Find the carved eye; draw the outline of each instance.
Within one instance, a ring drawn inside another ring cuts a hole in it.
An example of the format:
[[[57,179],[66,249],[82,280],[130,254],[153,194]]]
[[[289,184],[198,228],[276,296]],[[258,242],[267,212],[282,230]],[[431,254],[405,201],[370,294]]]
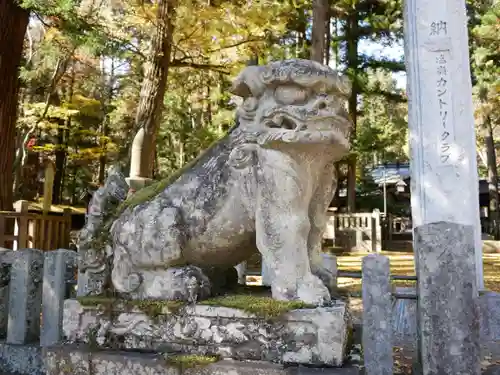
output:
[[[323,101],[318,104],[318,109],[321,110],[325,109],[327,106],[325,102]]]
[[[274,94],[276,101],[282,104],[288,105],[305,103],[307,99],[309,94],[307,90],[296,86],[280,86],[275,89]]]

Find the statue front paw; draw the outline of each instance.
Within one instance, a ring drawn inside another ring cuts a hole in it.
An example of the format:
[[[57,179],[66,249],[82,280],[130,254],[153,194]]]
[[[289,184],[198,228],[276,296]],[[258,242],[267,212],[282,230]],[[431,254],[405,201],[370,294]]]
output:
[[[323,305],[331,301],[331,295],[328,289],[325,285],[322,280],[315,276],[311,274],[301,279],[298,283],[297,294],[298,299],[306,303],[319,306]]]

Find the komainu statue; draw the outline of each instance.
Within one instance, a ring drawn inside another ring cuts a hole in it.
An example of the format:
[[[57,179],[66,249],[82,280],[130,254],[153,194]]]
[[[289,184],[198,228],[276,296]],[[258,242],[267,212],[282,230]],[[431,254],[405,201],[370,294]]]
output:
[[[220,140],[174,177],[141,190],[124,202],[110,225],[103,230],[109,237],[106,254],[111,255],[111,280],[116,291],[133,299],[173,299],[188,300],[194,293],[199,300],[211,295],[211,281],[203,269],[212,268],[229,269],[259,251],[272,271],[272,297],[279,300],[298,300],[319,305],[331,300],[330,287],[335,284],[331,273],[322,266],[321,243],[326,220],[326,213],[336,187],[334,163],[348,153],[351,124],[344,105],[350,87],[334,70],[313,61],[294,59],[270,63],[265,66],[248,66],[235,80],[231,92],[245,99],[237,111],[237,124]],[[84,260],[89,248],[80,248],[80,255]]]

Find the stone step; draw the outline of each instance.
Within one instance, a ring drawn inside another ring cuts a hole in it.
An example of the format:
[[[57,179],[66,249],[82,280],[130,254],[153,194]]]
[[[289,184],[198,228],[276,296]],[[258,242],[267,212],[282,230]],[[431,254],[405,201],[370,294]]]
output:
[[[142,353],[111,351],[90,351],[71,346],[48,347],[45,353],[46,372],[47,375],[135,375],[139,374],[158,375],[321,375],[358,375],[360,370],[354,367],[342,368],[309,368],[301,366],[285,366],[268,362],[250,361],[223,360],[205,366],[193,364],[189,367],[169,364],[167,359],[159,355]]]

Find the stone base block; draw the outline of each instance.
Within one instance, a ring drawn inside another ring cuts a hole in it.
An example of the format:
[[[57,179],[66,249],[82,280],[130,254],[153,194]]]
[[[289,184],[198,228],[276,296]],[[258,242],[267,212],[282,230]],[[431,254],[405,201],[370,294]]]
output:
[[[137,375],[141,374],[156,375],[321,375],[360,375],[359,369],[355,367],[343,368],[313,369],[297,366],[286,367],[282,365],[259,361],[246,361],[222,360],[207,364],[195,357],[184,364],[171,362],[168,356],[141,353],[100,351],[91,351],[70,347],[52,347],[45,350],[45,366],[47,375]]]
[[[238,309],[217,306],[197,305],[179,307],[175,308],[165,302],[141,301],[133,306],[117,303],[91,305],[87,302],[75,300],[66,300],[64,305],[63,326],[63,335],[69,343],[85,343],[92,347],[122,350],[126,349],[161,352],[207,355],[215,355],[222,358],[316,365],[341,366],[348,351],[348,343],[352,327],[346,304],[339,302],[329,307],[307,308],[288,311],[277,317],[264,317]]]

